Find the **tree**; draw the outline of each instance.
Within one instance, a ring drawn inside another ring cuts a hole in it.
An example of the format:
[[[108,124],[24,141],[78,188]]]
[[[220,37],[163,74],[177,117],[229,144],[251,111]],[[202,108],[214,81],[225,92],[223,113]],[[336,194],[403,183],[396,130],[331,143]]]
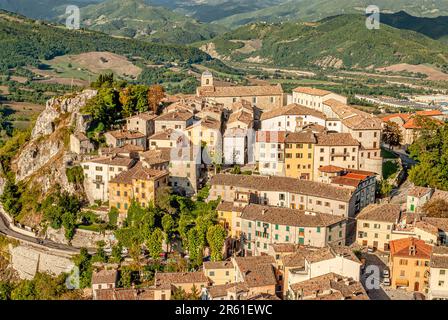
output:
[[[112,247],[112,251],[110,261],[114,263],[118,263],[122,262],[123,259],[122,254],[123,247],[122,246],[119,242],[118,244]]]
[[[85,248],[81,248],[79,254],[73,257],[73,260],[75,264],[79,270],[80,286],[81,289],[90,287],[91,285],[92,271],[92,258],[87,249]]]
[[[203,248],[204,248],[198,232],[197,228],[193,228],[188,231],[188,247],[189,257],[190,261],[194,267],[200,266],[202,264],[203,260]]]
[[[105,242],[103,241],[98,241],[97,244],[97,249],[95,255],[93,256],[91,261],[94,263],[96,262],[100,262],[104,263],[107,262],[107,257],[106,253],[104,249],[105,245]]]
[[[187,300],[187,295],[184,289],[180,287],[179,288],[175,288],[175,290],[173,290],[173,294],[171,296],[171,300]]]
[[[117,208],[116,207],[112,207],[110,211],[108,213],[109,222],[108,223],[109,227],[114,228],[118,227],[117,226],[118,219],[119,215],[119,212]]]
[[[389,184],[387,180],[382,179],[382,180],[378,182],[377,187],[377,193],[381,195],[383,197],[389,196],[393,189],[393,185]]]
[[[165,96],[164,88],[160,85],[153,85],[149,87],[148,94],[148,102],[149,106],[154,113],[157,113],[158,111],[159,106],[162,100]]]
[[[396,123],[391,121],[387,121],[389,122],[386,122],[384,127],[382,137],[383,141],[391,147],[398,146],[401,144],[403,138],[399,125]]]
[[[132,274],[133,272],[129,267],[125,266],[126,267],[122,267],[120,271],[120,278],[118,282],[118,286],[124,288],[130,288],[132,285]]]
[[[430,217],[443,218],[448,218],[448,202],[445,200],[440,198],[436,198],[429,201],[423,205],[422,210],[426,215]]]
[[[0,300],[10,300],[11,298],[11,293],[13,288],[11,284],[10,283],[1,281],[0,284]]]
[[[13,217],[15,217],[21,212],[22,206],[20,199],[21,194],[18,187],[12,180],[8,179],[5,186],[3,193],[0,198],[1,201],[6,212]]]
[[[194,283],[191,289],[191,292],[187,295],[187,299],[190,300],[199,300],[200,298],[200,292]]]
[[[165,234],[165,241],[168,248],[170,247],[170,244],[174,233],[175,227],[175,222],[171,215],[169,214],[165,214],[162,218],[162,224],[163,230]],[[169,248],[168,251],[170,251]]]
[[[210,247],[211,251],[211,260],[214,261],[221,261],[223,257],[222,254],[224,244],[226,237],[226,232],[224,228],[219,224],[209,227],[209,228],[207,232],[207,241]]]
[[[163,232],[158,228],[156,228],[151,234],[146,244],[150,255],[153,259],[159,259],[161,254],[163,253],[162,245],[163,239]]]
[[[165,212],[170,214],[174,214],[176,211],[176,209],[172,207],[171,203],[172,197],[172,191],[170,187],[163,187],[159,189],[158,190],[156,201],[156,206]]]

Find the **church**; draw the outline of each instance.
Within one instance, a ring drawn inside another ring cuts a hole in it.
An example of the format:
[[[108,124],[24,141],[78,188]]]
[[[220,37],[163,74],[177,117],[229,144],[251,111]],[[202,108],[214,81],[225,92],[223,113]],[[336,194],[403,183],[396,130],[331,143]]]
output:
[[[270,110],[284,106],[284,92],[282,87],[280,84],[276,85],[252,86],[215,86],[212,72],[206,71],[201,75],[201,86],[197,88],[197,97],[223,104],[227,108],[231,109],[232,105],[236,102],[243,100],[250,102],[255,107],[261,110]]]

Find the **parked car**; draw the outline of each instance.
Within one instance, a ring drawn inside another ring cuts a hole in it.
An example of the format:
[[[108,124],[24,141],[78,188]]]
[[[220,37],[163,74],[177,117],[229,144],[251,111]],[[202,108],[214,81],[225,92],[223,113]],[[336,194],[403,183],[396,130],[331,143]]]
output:
[[[384,278],[383,280],[383,284],[386,286],[390,286],[391,285],[390,278]]]
[[[390,276],[389,270],[388,269],[384,269],[383,272],[383,278],[389,278]]]
[[[373,253],[374,252],[374,248],[370,247],[368,247],[367,250],[368,253]]]

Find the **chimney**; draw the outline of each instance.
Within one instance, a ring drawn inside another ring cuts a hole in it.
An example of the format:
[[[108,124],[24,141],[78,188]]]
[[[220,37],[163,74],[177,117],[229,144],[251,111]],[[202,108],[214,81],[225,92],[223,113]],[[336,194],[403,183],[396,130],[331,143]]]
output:
[[[261,215],[262,214],[264,216],[266,214],[267,210],[268,209],[262,209]]]

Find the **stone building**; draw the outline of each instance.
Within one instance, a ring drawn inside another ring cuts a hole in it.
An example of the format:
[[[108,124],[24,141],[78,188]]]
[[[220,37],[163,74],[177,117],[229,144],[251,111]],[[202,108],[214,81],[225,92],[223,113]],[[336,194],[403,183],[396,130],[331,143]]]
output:
[[[70,135],[70,151],[80,155],[87,154],[88,154],[94,151],[95,149],[94,145],[91,143],[89,139],[84,133],[80,132],[76,132],[76,133]]]

